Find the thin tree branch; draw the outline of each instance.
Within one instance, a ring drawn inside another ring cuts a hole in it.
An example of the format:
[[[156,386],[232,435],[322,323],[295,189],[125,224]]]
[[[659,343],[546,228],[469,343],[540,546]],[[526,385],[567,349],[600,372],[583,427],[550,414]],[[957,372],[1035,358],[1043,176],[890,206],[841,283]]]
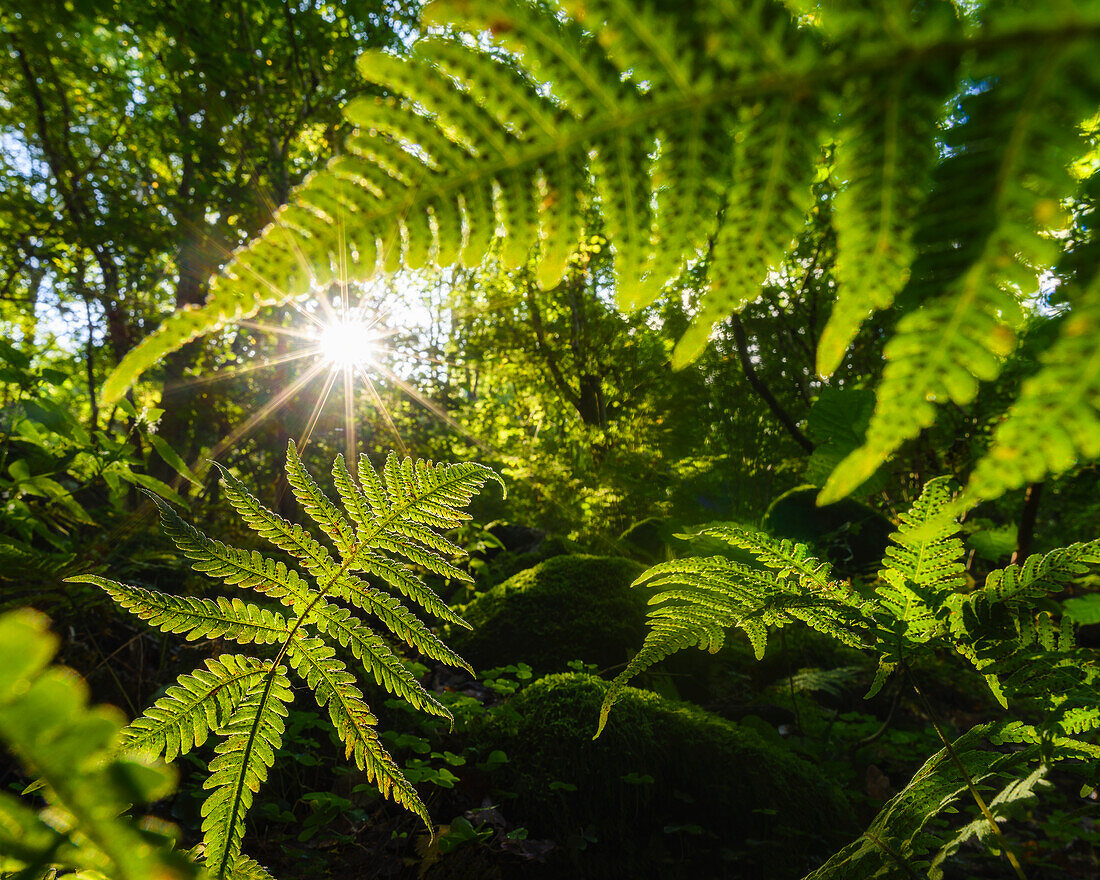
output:
[[[750,385],[797,443],[808,453],[812,453],[816,447],[798,426],[796,422],[781,404],[758,374],[751,358],[743,324],[738,316],[734,315],[731,320],[740,363]]]
[[[1011,558],[1010,563],[1021,563],[1030,553],[1033,542],[1035,525],[1044,485],[1043,481],[1028,484],[1025,493],[1017,535],[1016,548]]]

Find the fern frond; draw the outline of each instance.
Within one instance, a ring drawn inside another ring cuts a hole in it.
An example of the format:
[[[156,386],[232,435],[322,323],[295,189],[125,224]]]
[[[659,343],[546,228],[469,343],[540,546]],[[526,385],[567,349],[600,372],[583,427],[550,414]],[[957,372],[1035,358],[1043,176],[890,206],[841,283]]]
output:
[[[205,857],[216,880],[226,880],[239,868],[249,876],[262,876],[262,870],[239,852],[245,816],[273,761],[291,693],[281,663],[285,660],[303,679],[330,716],[352,759],[371,776],[380,791],[413,811],[431,827],[424,805],[380,743],[371,713],[352,673],[337,656],[337,646],[347,650],[381,687],[411,706],[451,720],[450,712],[422,686],[381,636],[340,603],[345,602],[368,611],[386,632],[436,660],[470,668],[397,598],[371,586],[360,574],[399,591],[441,618],[462,623],[420,578],[385,553],[409,559],[432,571],[467,576],[440,556],[461,551],[435,530],[453,527],[467,518],[463,508],[495,473],[477,464],[445,465],[390,456],[380,478],[365,460],[361,487],[339,459],[332,470],[343,510],[318,487],[290,442],[287,453],[287,477],[305,511],[330,538],[340,559],[306,530],[268,509],[237,479],[222,469],[224,495],[251,529],[299,562],[306,574],[255,551],[242,550],[213,539],[182,519],[172,507],[155,497],[163,530],[195,569],[236,588],[251,589],[288,607],[288,616],[232,598],[201,599],[171,596],[89,575],[71,579],[100,586],[122,607],[167,632],[185,632],[188,638],[232,638],[242,643],[279,644],[274,662],[232,656],[206,662],[208,667],[181,677],[168,693],[128,728],[121,744],[127,750],[178,756],[205,742],[211,732],[227,737],[218,745],[206,786],[213,790],[203,808]]]
[[[233,864],[232,873],[233,880],[275,880],[267,869],[251,858],[241,853],[237,858]]]
[[[1060,203],[1074,192],[1068,165],[1084,151],[1077,126],[1094,113],[1099,94],[1094,71],[1085,70],[1079,47],[1056,45],[1031,53],[1011,76],[1003,75],[983,91],[963,101],[965,121],[946,132],[948,156],[940,165],[918,237],[921,253],[913,265],[907,296],[920,306],[903,317],[884,351],[887,362],[864,445],[839,465],[822,491],[821,503],[838,500],[864,481],[903,443],[934,423],[937,405],[951,400],[962,407],[974,400],[980,382],[997,378],[1004,359],[1014,348],[1023,313],[1019,300],[1037,288],[1039,273],[1054,263],[1058,251],[1047,230],[1060,224]],[[979,69],[976,73],[994,77],[1001,71]]]
[[[286,470],[288,481],[296,498],[303,509],[332,541],[341,555],[347,555],[354,539],[354,530],[348,521],[328,498],[305,468],[298,454],[294,440],[289,440],[286,459]]]
[[[962,562],[963,544],[957,536],[958,523],[944,513],[951,501],[950,481],[946,478],[936,478],[927,483],[921,495],[909,511],[901,515],[899,528],[891,535],[879,574],[880,582],[875,591],[875,603],[886,616],[879,621],[891,635],[881,668],[896,666],[903,661],[902,650],[914,643],[928,642],[942,630],[939,618],[941,608],[950,595],[965,584],[965,570]],[[874,683],[881,687],[883,678]]]
[[[804,224],[813,200],[811,187],[815,163],[821,159],[820,132],[822,112],[814,98],[803,95],[741,109],[734,159],[734,179],[730,186],[708,265],[708,295],[697,319],[678,343],[672,358],[673,367],[683,367],[697,358],[705,348],[713,324],[759,297],[770,268],[779,264]]]
[[[70,582],[88,583],[103,589],[117,604],[153,626],[170,633],[184,633],[187,640],[226,638],[242,643],[271,644],[279,642],[286,638],[290,631],[289,622],[279,613],[237,600],[218,597],[214,600],[175,596],[124,584],[93,575],[82,575],[68,578]]]
[[[805,880],[836,880],[853,877],[924,875],[931,866],[930,852],[938,846],[937,834],[931,833],[932,826],[944,812],[949,810],[968,792],[968,780],[976,784],[985,783],[1026,763],[1031,753],[1004,755],[987,747],[990,725],[979,725],[955,740],[950,749],[944,748],[928,759],[904,788],[883,807],[863,835],[806,877]]]
[[[256,793],[274,762],[275,753],[281,744],[287,707],[294,697],[282,667],[275,666],[267,675],[248,690],[221,732],[226,736],[218,745],[203,787],[212,791],[201,807],[205,862],[218,878],[225,878],[239,856],[245,825],[245,817]]]
[[[386,751],[375,731],[376,719],[365,703],[353,677],[330,646],[317,639],[301,639],[291,642],[287,655],[293,667],[312,690],[319,706],[327,709],[336,731],[345,745],[347,757],[353,759],[382,794],[414,812],[430,828],[431,822],[423,803]]]
[[[838,240],[836,272],[839,286],[832,312],[818,344],[817,372],[826,377],[836,370],[864,320],[873,312],[889,308],[907,280],[916,252],[912,233],[926,194],[936,157],[935,142],[939,112],[954,85],[954,71],[948,67],[902,65],[879,78],[850,84],[844,100],[835,174],[841,183],[833,203]]]
[[[154,496],[153,501],[157,505],[163,530],[181,552],[191,561],[193,570],[222,579],[227,585],[255,590],[288,604],[308,593],[309,588],[296,570],[288,568],[284,563],[263,557],[259,552],[241,550],[210,538],[180,517],[173,508]]]
[[[619,302],[630,309],[647,304],[685,264],[706,255],[709,277],[697,319],[674,353],[680,366],[703,349],[712,323],[753,299],[806,221],[824,148],[835,158],[839,296],[820,348],[820,371],[834,370],[864,317],[900,297],[906,311],[887,350],[888,364],[866,446],[849,456],[825,490],[824,500],[836,500],[857,486],[901,444],[931,424],[940,402],[968,403],[1014,346],[1021,301],[1035,289],[1035,276],[1051,266],[1061,202],[1073,186],[1065,168],[1086,152],[1077,127],[1095,113],[1100,85],[1093,62],[1100,39],[1100,9],[1088,1],[1025,7],[984,6],[962,25],[954,4],[943,0],[898,6],[727,2],[675,5],[604,0],[564,3],[570,12],[523,0],[455,0],[431,5],[426,20],[454,28],[424,35],[404,57],[369,52],[360,62],[364,78],[386,90],[387,98],[355,99],[346,110],[358,127],[341,155],[304,183],[260,239],[235,254],[201,308],[181,311],[127,355],[103,388],[104,401],[115,401],[140,373],[189,339],[345,275],[354,280],[425,263],[476,265],[503,231],[502,257],[508,268],[538,257],[537,278],[546,289],[559,282],[584,234],[585,214],[596,207],[611,241]],[[945,98],[965,96],[945,120]],[[1048,465],[1064,467],[1064,447]]]
[[[862,647],[867,628],[858,606],[803,588],[796,577],[786,577],[786,569],[777,573],[761,571],[724,557],[676,559],[650,568],[634,584],[654,591],[649,601],[654,607],[649,613],[650,629],[641,649],[611,684],[602,707],[597,737],[603,728],[610,711],[627,682],[657,662],[682,649],[693,646],[712,651],[720,650],[727,630],[736,626],[746,634],[758,659],[764,655],[768,626],[779,628],[797,619],[852,646]],[[804,553],[787,545],[780,550],[800,568],[815,572]],[[731,526],[714,528],[718,536],[752,543],[744,531]],[[765,537],[756,542],[767,555],[780,546]]]
[[[774,539],[758,530],[743,528],[729,523],[700,529],[697,534],[715,537],[735,547],[748,550],[764,565],[776,571],[779,577],[793,577],[800,585],[808,590],[825,594],[847,595],[851,590],[844,585],[831,579],[831,565],[812,556],[806,545],[786,539]]]
[[[317,626],[318,630],[334,639],[344,647],[349,649],[354,657],[362,662],[365,668],[380,686],[419,709],[453,721],[451,713],[422,687],[413,675],[393,653],[383,640],[346,609],[336,606],[322,599],[313,603],[305,619]]]
[[[328,550],[300,526],[290,522],[269,509],[247,490],[244,484],[228,471],[219,466],[221,484],[226,497],[238,514],[250,528],[274,546],[288,553],[300,561],[309,573],[315,577],[333,563]]]
[[[246,692],[271,669],[269,663],[241,655],[223,655],[205,660],[205,668],[181,676],[165,695],[122,730],[121,747],[123,751],[160,757],[169,762],[203,744],[211,731],[217,731],[225,725]]]
[[[952,499],[949,477],[939,477],[928,482],[917,500],[908,511],[900,515],[899,527],[890,537],[890,544],[885,553],[880,578],[895,589],[902,589],[911,586],[938,596],[960,588],[965,585],[965,569],[962,562],[964,548],[962,540],[956,536],[960,528],[953,518],[944,515]]]
[[[970,505],[980,499],[996,498],[1006,491],[1064,472],[1079,462],[1100,457],[1100,347],[1095,343],[1100,334],[1100,277],[1096,277],[1082,292],[1062,326],[1059,338],[1041,355],[1039,371],[1025,382],[1017,399],[1002,422],[995,428],[990,452],[979,461],[965,488],[964,501]]]
[[[1018,601],[1042,596],[1048,593],[1057,592],[1088,571],[1090,563],[1095,563],[1096,554],[1100,547],[1100,539],[1090,542],[1078,543],[1043,554],[1034,554],[1026,558],[1022,565],[1015,564],[990,572],[982,588],[982,593],[999,601],[1014,600]]]

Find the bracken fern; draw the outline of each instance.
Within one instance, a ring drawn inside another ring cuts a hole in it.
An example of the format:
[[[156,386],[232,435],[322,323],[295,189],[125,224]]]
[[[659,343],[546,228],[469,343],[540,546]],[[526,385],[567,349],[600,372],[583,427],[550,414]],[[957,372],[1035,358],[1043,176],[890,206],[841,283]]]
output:
[[[166,694],[122,732],[122,751],[173,759],[202,745],[212,732],[219,739],[204,787],[211,791],[202,808],[204,863],[215,878],[262,876],[262,868],[240,853],[246,814],[274,762],[292,695],[290,673],[304,683],[328,715],[350,758],[385,795],[415,813],[431,828],[425,806],[380,742],[374,717],[353,674],[339,655],[346,650],[380,686],[418,709],[450,719],[450,712],[420,684],[373,626],[435,660],[469,669],[402,601],[381,588],[393,589],[429,613],[453,623],[465,625],[401,558],[449,578],[470,578],[443,557],[460,551],[439,533],[469,518],[463,510],[487,480],[501,481],[490,469],[474,463],[442,464],[389,457],[380,478],[365,455],[360,457],[358,481],[338,456],[332,474],[342,505],[332,502],[307,472],[292,441],[287,451],[287,477],[299,504],[333,544],[337,555],[306,530],[268,509],[225,469],[221,474],[222,492],[249,527],[300,564],[302,571],[257,552],[235,548],[205,535],[155,496],[163,529],[195,569],[236,588],[251,590],[285,607],[282,612],[235,597],[210,599],[175,596],[88,575],[71,579],[100,586],[122,607],[165,632],[184,633],[189,640],[208,638],[272,647],[271,657],[222,654],[179,680]],[[369,625],[346,606],[370,615]]]
[[[941,863],[969,837],[999,834],[989,823],[1032,794],[1049,762],[1067,759],[1093,783],[1100,772],[1100,749],[1093,734],[1100,729],[1100,672],[1094,652],[1076,647],[1072,619],[1064,614],[1059,622],[1037,605],[1100,564],[1100,541],[1071,545],[989,573],[983,584],[968,588],[958,524],[950,515],[956,501],[946,478],[931,480],[892,535],[873,592],[866,596],[833,576],[828,564],[815,559],[804,546],[734,525],[712,525],[699,533],[755,555],[756,565],[721,556],[678,559],[651,567],[634,584],[652,590],[649,632],[642,648],[610,686],[599,718],[598,737],[625,683],[672,653],[692,646],[717,651],[731,626],[744,630],[758,657],[763,655],[768,631],[800,621],[874,657],[879,666],[867,696],[874,696],[895,672],[911,678],[911,664],[938,651],[956,652],[982,675],[996,699],[1017,716],[976,727],[930,759],[903,791],[887,804],[864,836],[811,875],[815,879],[878,876],[913,877],[913,867],[922,867],[930,877],[939,877]],[[935,819],[969,791],[982,810],[979,818],[950,837]],[[994,796],[987,804],[981,792],[996,785]],[[995,747],[1015,743],[1009,754]]]
[[[687,264],[706,260],[707,278],[699,315],[673,354],[677,364],[689,362],[705,345],[712,323],[753,300],[804,225],[819,171],[832,170],[839,295],[819,347],[819,371],[835,371],[865,318],[896,303],[902,309],[865,443],[841,463],[823,489],[823,503],[854,491],[896,448],[931,424],[941,403],[968,404],[1014,348],[1026,301],[1038,288],[1037,277],[1058,262],[1067,201],[1080,196],[1077,178],[1095,165],[1083,128],[1100,106],[1100,4],[1096,0],[952,2],[713,0],[677,4],[623,0],[568,0],[559,7],[516,0],[450,0],[429,5],[427,21],[453,27],[427,30],[405,57],[368,52],[359,69],[386,96],[354,99],[345,109],[356,128],[340,157],[302,184],[263,235],[230,259],[203,307],[180,312],[129,354],[104,388],[105,399],[117,399],[138,374],[188,339],[342,277],[358,280],[405,266],[478,264],[502,231],[501,259],[511,267],[533,259],[543,288],[558,284],[595,208],[613,248],[619,302],[628,309],[646,305]],[[1096,263],[1094,248],[1074,283],[1085,285],[1060,341],[1051,349],[963,498],[968,502],[997,494],[1100,453],[1100,365],[1085,344],[1095,333],[1098,294],[1088,283]],[[1067,375],[1074,377],[1072,395],[1057,396]]]

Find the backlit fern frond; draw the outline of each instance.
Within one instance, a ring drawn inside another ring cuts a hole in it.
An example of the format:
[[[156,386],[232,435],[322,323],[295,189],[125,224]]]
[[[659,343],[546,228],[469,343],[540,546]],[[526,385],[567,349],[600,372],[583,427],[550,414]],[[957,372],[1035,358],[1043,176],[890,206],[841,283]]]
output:
[[[212,791],[202,806],[205,863],[216,877],[226,877],[239,856],[245,828],[245,817],[260,786],[266,779],[285,730],[284,719],[293,694],[283,668],[277,666],[247,691],[220,732],[224,738],[218,744],[203,787]]]
[[[946,811],[951,811],[966,796],[968,782],[986,787],[995,782],[1007,783],[1001,796],[992,800],[991,813],[995,819],[1001,818],[1012,801],[1011,795],[1018,768],[1025,765],[1034,752],[1005,755],[988,747],[989,726],[980,724],[928,759],[903,789],[884,806],[865,833],[807,876],[804,880],[851,880],[868,877],[940,877],[934,868],[947,853],[940,850],[961,844],[953,834],[951,841],[943,842],[936,822]],[[975,833],[983,829],[979,823],[967,828]]]
[[[804,546],[781,541],[730,524],[704,529],[701,534],[718,537],[736,546],[752,549],[766,565],[777,570],[761,570],[724,557],[689,558],[669,561],[651,568],[634,583],[651,591],[649,619],[650,630],[641,649],[611,684],[601,710],[598,736],[622,688],[632,678],[679,650],[693,646],[715,652],[721,648],[727,630],[735,626],[746,634],[758,659],[763,657],[769,627],[777,629],[799,620],[852,646],[862,647],[866,631],[859,596],[820,575],[829,568],[809,555]]]
[[[876,596],[880,604],[891,612],[905,638],[911,641],[927,641],[935,624],[936,612],[950,594],[965,585],[965,571],[962,561],[963,543],[957,536],[958,524],[953,518],[943,515],[952,497],[948,479],[940,477],[930,481],[910,510],[901,515],[899,528],[890,536],[891,543],[885,553]]]
[[[427,811],[416,792],[382,746],[375,729],[377,720],[364,701],[352,675],[330,646],[318,639],[304,639],[292,643],[288,655],[291,664],[312,690],[320,707],[327,708],[331,721],[345,747],[347,757],[353,759],[358,767],[364,770],[380,792],[418,815],[430,829],[431,823]]]
[[[836,270],[839,286],[830,319],[817,345],[818,371],[827,377],[838,368],[863,321],[875,311],[889,308],[907,280],[917,252],[914,234],[937,157],[935,145],[940,110],[954,86],[957,72],[947,64],[902,63],[872,81],[858,80],[850,84],[843,98],[835,174],[841,184],[833,203],[838,240]],[[933,22],[909,22],[909,27],[926,23],[948,35],[957,31],[957,24],[943,5],[924,4],[916,14],[932,18]],[[898,25],[881,12],[882,29]],[[863,40],[881,39],[885,33],[864,34]]]
[[[998,701],[1007,707],[1010,699],[1064,693],[1069,700],[1071,692],[1079,690],[1076,671],[1092,667],[1076,658],[1071,618],[1063,616],[1060,630],[1056,631],[1049,615],[1043,612],[1035,614],[1035,600],[1061,590],[1089,571],[1100,542],[1083,543],[1028,557],[1022,565],[1013,564],[990,573],[981,588],[967,594],[953,594],[943,603],[949,614],[950,630],[955,649],[982,673]],[[1087,690],[1083,692],[1085,705],[1098,712],[1093,694]],[[1043,655],[1038,662],[1026,650],[1033,646]],[[1059,702],[1058,708],[1061,713],[1073,707]],[[1067,678],[1063,673],[1071,669],[1075,672]],[[1059,678],[1058,683],[1047,680],[1052,676]]]
[[[363,458],[358,482],[338,460],[334,473],[342,507],[327,497],[305,468],[291,442],[287,458],[288,480],[304,509],[332,543],[332,547],[265,507],[239,480],[222,470],[222,492],[248,526],[298,563],[300,569],[251,550],[238,549],[210,537],[183,520],[170,506],[155,498],[164,531],[195,569],[234,589],[251,590],[285,607],[283,613],[237,599],[174,596],[89,575],[72,579],[100,586],[120,605],[165,632],[184,633],[188,639],[209,638],[275,646],[273,660],[223,655],[181,679],[155,704],[127,728],[121,744],[125,750],[176,757],[202,745],[211,733],[221,738],[206,785],[212,792],[203,808],[204,859],[217,880],[255,874],[253,863],[240,854],[245,816],[274,759],[283,731],[283,717],[292,695],[286,672],[293,669],[327,712],[348,754],[382,793],[416,813],[430,827],[427,810],[383,746],[356,677],[337,653],[346,651],[380,687],[418,709],[450,719],[450,712],[419,683],[387,642],[343,603],[365,610],[387,634],[439,661],[468,668],[390,589],[394,589],[439,618],[461,621],[401,559],[411,560],[436,573],[465,575],[443,556],[461,552],[436,530],[453,528],[467,517],[463,509],[490,478],[501,481],[490,469],[474,464],[445,465],[390,456],[380,478]]]
[[[717,538],[735,547],[748,550],[765,566],[776,571],[779,577],[792,577],[807,590],[828,595],[840,591],[846,595],[849,591],[848,587],[832,579],[832,573],[829,564],[812,556],[806,545],[786,539],[774,539],[758,531],[727,524],[700,529],[697,534]]]
[[[289,635],[290,625],[282,615],[242,601],[238,598],[228,599],[221,597],[212,600],[172,595],[123,584],[93,575],[72,577],[72,581],[92,584],[101,588],[120,606],[151,625],[169,633],[185,633],[187,640],[228,638],[242,643],[271,644],[279,642]]]
[[[949,479],[931,480],[891,536],[872,596],[865,598],[851,586],[833,581],[828,566],[810,556],[805,547],[732,524],[710,526],[699,533],[753,553],[763,570],[723,557],[679,559],[652,567],[635,582],[652,590],[649,630],[642,648],[609,688],[598,719],[598,737],[625,683],[663,658],[691,646],[718,651],[732,626],[744,631],[759,658],[764,651],[768,627],[779,628],[799,620],[876,658],[878,667],[867,697],[874,696],[896,670],[912,685],[914,667],[950,649],[968,660],[1004,708],[1026,709],[1028,719],[980,725],[951,743],[936,723],[944,747],[920,769],[903,791],[887,803],[865,833],[805,880],[877,877],[943,876],[940,866],[967,838],[1000,834],[988,822],[1006,819],[1011,807],[1031,795],[1047,764],[1064,760],[1095,775],[1100,763],[1100,747],[1093,741],[1100,726],[1100,669],[1093,652],[1076,647],[1072,617],[1064,614],[1060,621],[1035,604],[1100,564],[1100,541],[1075,544],[993,572],[970,593]],[[826,672],[808,669],[791,677],[790,688],[829,687],[852,676],[851,668]],[[953,832],[941,818],[969,791],[981,817]],[[989,744],[1023,746],[1006,752]],[[982,795],[996,785],[988,804]]]
[[[1100,277],[1095,277],[1073,302],[1071,314],[1064,320],[1059,337],[1040,357],[1040,370],[1025,382],[1018,397],[1005,418],[995,429],[989,454],[979,461],[966,486],[965,495],[969,501],[996,497],[1009,490],[1043,479],[1045,475],[1063,473],[1078,462],[1100,457],[1100,346],[1095,342],[1100,336]]]
[[[558,285],[594,211],[612,245],[618,300],[626,308],[645,306],[688,264],[706,263],[699,313],[672,355],[678,366],[699,354],[714,323],[755,298],[814,210],[814,187],[833,166],[838,297],[818,348],[821,373],[835,370],[866,316],[897,303],[900,315],[865,444],[845,458],[823,490],[823,503],[852,492],[904,443],[932,424],[941,403],[968,404],[1014,349],[1025,303],[1057,260],[1064,204],[1076,186],[1069,170],[1090,151],[1080,132],[1100,102],[1100,5],[1093,0],[1056,3],[787,3],[753,0],[667,4],[621,0],[563,0],[562,7],[525,0],[448,0],[429,5],[425,33],[403,57],[377,52],[362,56],[360,70],[386,97],[357,98],[344,109],[356,127],[341,156],[302,183],[262,236],[233,255],[200,308],[181,311],[129,353],[103,388],[105,402],[116,401],[138,375],[191,338],[344,278],[353,282],[404,266],[478,264],[502,233],[499,251],[506,268],[535,260],[539,285]],[[1095,304],[1086,298],[1026,392],[1026,404],[1000,430],[991,464],[976,472],[965,500],[978,499],[1100,453],[1094,361],[1082,346],[1095,322]],[[317,516],[331,515],[307,481],[294,489]],[[1059,402],[1055,391],[1079,365],[1072,395]]]
[[[865,443],[836,468],[821,495],[822,504],[843,497],[869,477],[901,444],[934,423],[937,405],[950,401],[963,406],[974,400],[981,382],[995,380],[1014,345],[1023,316],[1020,300],[1038,288],[1040,275],[1058,259],[1057,244],[1047,232],[1066,223],[1061,206],[1077,189],[1069,167],[1086,149],[1078,126],[1095,113],[1100,93],[1092,52],[1066,45],[1052,45],[1028,54],[1010,76],[1000,69],[979,64],[973,73],[986,84],[960,104],[963,121],[944,132],[946,156],[939,166],[915,239],[919,249],[904,296],[917,307],[903,316],[883,352],[887,361]]]

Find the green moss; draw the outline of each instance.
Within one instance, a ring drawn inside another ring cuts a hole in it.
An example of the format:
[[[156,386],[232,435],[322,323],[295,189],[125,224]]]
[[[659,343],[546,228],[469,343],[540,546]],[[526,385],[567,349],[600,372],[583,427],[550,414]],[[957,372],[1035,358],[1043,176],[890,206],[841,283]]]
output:
[[[627,688],[600,739],[591,740],[607,683],[593,675],[551,675],[534,683],[511,702],[513,722],[498,720],[485,737],[509,755],[508,770],[498,782],[517,795],[504,806],[511,821],[529,828],[532,836],[554,839],[560,845],[546,876],[606,877],[696,877],[779,878],[800,876],[859,833],[849,805],[813,766],[752,731],[688,704],[672,701],[639,689]]]
[[[568,661],[577,659],[607,667],[625,662],[640,646],[644,636],[645,596],[629,586],[644,569],[628,559],[579,555],[556,556],[514,576],[477,597],[462,610],[474,630],[455,632],[451,643],[477,670],[524,661],[537,672],[562,671]]]
[[[533,549],[525,551],[506,551],[499,553],[486,563],[484,574],[481,580],[485,583],[492,585],[498,584],[523,571],[531,568],[548,559],[564,555],[576,554],[582,552],[583,548],[575,542],[560,536],[548,536]]]

